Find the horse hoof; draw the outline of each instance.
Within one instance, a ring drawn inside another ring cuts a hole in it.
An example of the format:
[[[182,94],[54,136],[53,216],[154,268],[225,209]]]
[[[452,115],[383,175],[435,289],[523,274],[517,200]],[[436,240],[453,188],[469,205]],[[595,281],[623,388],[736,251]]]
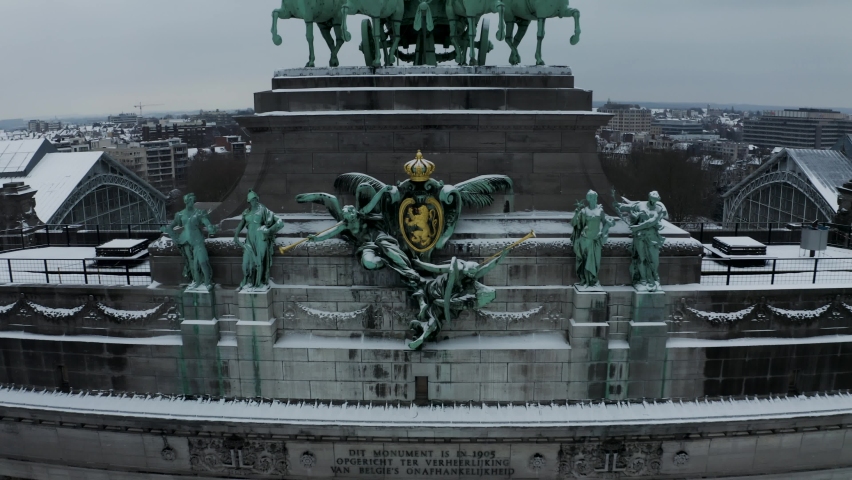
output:
[[[283,41],[282,42],[282,37],[278,35],[274,35],[272,40],[275,45],[278,46],[282,45]]]
[[[305,68],[314,68],[315,65],[313,61],[309,61],[311,62],[306,63]]]
[[[332,58],[329,63],[329,66],[334,67],[340,66],[339,65],[339,60],[336,58]]]
[[[573,35],[570,39],[570,43],[571,45],[575,45],[579,42],[580,38],[579,34],[575,34],[577,35]]]
[[[537,66],[541,66],[545,65],[545,62],[542,60],[537,60],[536,63]]]

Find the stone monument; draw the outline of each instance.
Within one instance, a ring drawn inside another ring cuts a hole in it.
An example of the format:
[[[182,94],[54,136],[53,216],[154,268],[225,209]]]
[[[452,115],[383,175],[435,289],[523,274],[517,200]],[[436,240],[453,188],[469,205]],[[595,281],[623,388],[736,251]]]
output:
[[[0,285],[0,478],[476,478],[525,480],[549,478],[713,478],[754,475],[800,479],[823,475],[846,479],[852,465],[849,422],[852,416],[852,341],[844,332],[852,318],[852,290],[837,282],[803,288],[783,285],[704,286],[702,244],[665,220],[667,211],[654,191],[647,202],[616,203],[621,219],[611,222],[592,193],[610,188],[597,161],[594,131],[610,118],[591,111],[591,92],[577,90],[568,67],[483,68],[489,43],[486,24],[476,39],[479,15],[495,11],[521,31],[507,36],[516,62],[518,40],[531,20],[537,20],[540,62],[544,19],[562,15],[580,18],[563,0],[451,2],[360,0],[284,0],[272,19],[303,18],[310,31],[316,22],[334,54],[342,45],[346,14],[363,14],[361,47],[368,67],[277,71],[271,91],[255,94],[256,115],[239,118],[255,146],[240,184],[213,216],[222,223],[223,238],[204,239],[217,231],[190,193],[164,236],[150,245],[150,286],[113,285],[87,270],[75,284],[60,284],[44,259],[45,283],[20,283],[11,258],[5,258],[9,282]],[[415,63],[411,68],[373,67],[394,57]],[[572,212],[553,209],[585,194],[587,200]],[[480,66],[425,67],[452,59]],[[396,46],[417,45],[409,57]]]

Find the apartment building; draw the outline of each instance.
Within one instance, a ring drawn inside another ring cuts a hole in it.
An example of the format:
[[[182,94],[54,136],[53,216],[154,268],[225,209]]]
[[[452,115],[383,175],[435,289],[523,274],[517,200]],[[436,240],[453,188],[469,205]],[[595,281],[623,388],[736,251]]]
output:
[[[852,118],[848,115],[836,111],[825,109],[811,109],[801,108],[796,110],[792,109],[787,109],[779,111],[766,111],[760,116],[748,119],[744,123],[744,141],[761,147],[812,148],[820,149],[829,148],[835,144],[843,135],[852,133]]]
[[[638,105],[622,104],[609,102],[597,110],[601,113],[608,113],[614,115],[606,129],[624,132],[649,132],[652,118],[651,111]]]
[[[186,183],[186,166],[188,159],[188,146],[177,138],[173,139],[142,142],[114,143],[99,144],[97,148],[107,151],[111,158],[121,163],[160,191],[165,193]]]

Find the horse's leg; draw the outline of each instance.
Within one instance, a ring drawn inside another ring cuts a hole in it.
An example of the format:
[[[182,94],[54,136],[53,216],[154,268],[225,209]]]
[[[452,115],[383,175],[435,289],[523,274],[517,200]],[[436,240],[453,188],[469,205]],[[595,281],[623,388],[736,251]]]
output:
[[[336,41],[335,45],[332,51],[330,66],[339,66],[338,54],[344,43],[342,31],[342,27],[341,23],[334,20],[336,23],[333,24],[333,28]]]
[[[392,43],[390,48],[388,60],[386,64],[388,66],[392,66],[396,61],[396,55],[401,35],[400,33],[403,10],[404,6],[402,0],[399,0],[399,8],[392,18]]]
[[[305,67],[314,67],[315,65],[314,39],[313,33],[314,27],[313,22],[305,20],[306,30],[306,37],[309,47],[309,60]]]
[[[380,38],[381,32],[381,19],[378,17],[372,17],[373,33],[373,39],[375,55],[373,61],[373,67],[381,67],[382,63],[381,60],[383,49]]]
[[[530,20],[522,19],[518,19],[518,30],[514,37],[513,48],[517,63],[521,63],[521,58],[518,49],[518,47],[526,33],[530,24]]]
[[[538,22],[537,37],[536,60],[536,65],[543,65],[545,64],[542,58],[541,50],[542,44],[545,34],[545,18],[540,18],[536,21]]]
[[[475,30],[477,25],[477,17],[466,17],[467,21],[468,29],[467,35],[468,37],[469,55],[470,53],[469,61],[469,65],[473,66],[477,64],[476,55],[474,44],[476,32]]]
[[[271,30],[273,43],[277,46],[280,46],[282,43],[282,37],[278,33],[277,24],[278,26],[279,13],[284,10],[282,5],[282,10],[273,10],[272,15],[272,26]]]
[[[509,61],[511,65],[516,65],[520,62],[517,58],[516,48],[513,43],[513,38],[515,25],[514,21],[508,21],[507,19],[505,27],[505,41],[509,46],[511,51]]]
[[[321,34],[327,45],[331,53],[331,57],[329,62],[329,66],[337,66],[336,61],[336,53],[335,44],[334,40],[331,35],[332,21],[330,20],[326,22],[317,23]]]
[[[464,55],[462,51],[461,43],[459,40],[457,30],[457,19],[454,10],[452,0],[447,0],[446,5],[446,10],[449,26],[450,39],[455,51],[457,64],[462,65],[464,64]]]
[[[573,17],[575,26],[574,35],[570,39],[570,44],[575,45],[579,42],[580,38],[581,31],[580,24],[580,11],[572,8],[568,8],[569,15],[565,15]]]

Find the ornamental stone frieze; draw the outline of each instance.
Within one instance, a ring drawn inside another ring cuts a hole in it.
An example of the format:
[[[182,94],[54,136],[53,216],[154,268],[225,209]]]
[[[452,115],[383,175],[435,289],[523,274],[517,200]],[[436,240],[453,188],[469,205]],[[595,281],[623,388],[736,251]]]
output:
[[[609,440],[599,443],[571,444],[562,445],[559,455],[559,470],[561,477],[565,479],[576,478],[597,478],[612,479],[636,477],[652,477],[659,475],[662,464],[663,451],[661,442],[626,442],[615,440]]]
[[[273,440],[250,440],[234,435],[227,438],[188,438],[191,471],[209,474],[217,474],[242,477],[248,475],[273,478],[280,478],[289,472],[289,462],[288,451],[284,442]]]

